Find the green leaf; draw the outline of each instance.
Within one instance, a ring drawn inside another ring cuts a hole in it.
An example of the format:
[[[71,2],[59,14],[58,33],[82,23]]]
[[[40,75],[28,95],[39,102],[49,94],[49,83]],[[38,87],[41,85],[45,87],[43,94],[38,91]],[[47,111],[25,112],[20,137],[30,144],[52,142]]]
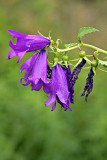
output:
[[[72,43],[68,44],[65,44],[65,48],[71,48],[77,46],[77,43]]]
[[[85,35],[92,32],[98,31],[100,30],[90,27],[83,27],[82,29],[81,27],[78,33],[78,40],[80,44],[81,42],[81,38]]]
[[[107,61],[98,60],[99,64],[104,65],[102,66],[107,67]]]

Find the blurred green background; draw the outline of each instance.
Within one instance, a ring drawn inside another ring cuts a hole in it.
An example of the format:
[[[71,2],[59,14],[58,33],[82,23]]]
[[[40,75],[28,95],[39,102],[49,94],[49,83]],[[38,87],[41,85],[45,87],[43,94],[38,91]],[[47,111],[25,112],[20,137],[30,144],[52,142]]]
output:
[[[60,38],[64,43],[77,42],[77,34],[80,27],[88,26],[97,28],[101,31],[88,35],[82,40],[86,42],[107,50],[107,0],[0,0],[0,160],[107,160],[107,74],[97,69],[97,74],[94,78],[94,85],[93,92],[89,95],[88,102],[85,102],[84,97],[80,97],[81,94],[85,85],[86,78],[89,70],[82,70],[79,76],[79,78],[75,86],[75,104],[70,104],[72,111],[60,111],[60,107],[58,104],[54,112],[51,112],[51,106],[45,108],[44,104],[48,99],[43,91],[35,92],[36,91],[31,92],[30,86],[25,87],[20,84],[20,79],[25,75],[19,72],[21,65],[30,55],[26,55],[20,63],[16,64],[17,57],[12,58],[11,60],[7,60],[8,54],[10,49],[9,45],[9,41],[11,37],[7,32],[7,29],[15,30],[22,33],[29,34],[37,34],[38,29],[43,34],[47,36],[50,30],[54,40]],[[69,55],[72,59],[73,52],[70,52]],[[88,54],[92,54],[91,50],[87,50]],[[75,51],[75,55],[79,52]]]

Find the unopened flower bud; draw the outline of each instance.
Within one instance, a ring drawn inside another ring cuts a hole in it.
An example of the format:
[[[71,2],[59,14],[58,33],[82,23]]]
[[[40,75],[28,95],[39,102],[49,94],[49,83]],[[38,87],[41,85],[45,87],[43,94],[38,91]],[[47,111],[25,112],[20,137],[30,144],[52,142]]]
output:
[[[79,54],[80,58],[84,58],[86,56],[86,52],[82,50],[82,51],[79,52]]]
[[[64,55],[62,58],[63,61],[68,61],[68,59],[69,59],[67,55]]]

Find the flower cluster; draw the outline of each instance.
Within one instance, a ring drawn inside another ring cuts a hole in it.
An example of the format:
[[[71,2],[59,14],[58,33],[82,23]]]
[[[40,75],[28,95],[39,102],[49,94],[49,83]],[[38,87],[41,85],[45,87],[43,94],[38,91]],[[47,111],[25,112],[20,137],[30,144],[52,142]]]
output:
[[[10,40],[9,44],[12,49],[10,51],[8,56],[8,60],[15,56],[18,56],[18,62],[20,62],[24,55],[29,52],[33,52],[33,55],[27,60],[23,63],[20,69],[21,73],[24,69],[25,71],[24,78],[21,78],[20,83],[24,86],[31,85],[31,90],[39,91],[43,86],[44,93],[48,94],[48,100],[45,104],[45,106],[48,106],[52,104],[52,112],[56,107],[56,102],[58,102],[61,106],[61,110],[63,107],[65,111],[68,110],[72,111],[70,107],[69,108],[69,103],[74,103],[74,85],[82,68],[85,64],[86,62],[85,58],[80,58],[80,63],[76,65],[76,66],[72,73],[69,65],[67,56],[65,55],[62,57],[63,61],[58,61],[58,57],[56,56],[59,54],[55,54],[53,66],[52,64],[51,68],[48,62],[48,54],[46,50],[49,47],[53,49],[53,54],[56,49],[57,45],[50,38],[47,38],[43,36],[37,35],[27,35],[16,32],[17,31],[8,30],[8,31],[12,36],[13,38],[17,38],[16,44],[13,44],[12,41],[13,39]],[[93,87],[93,79],[94,73],[92,67],[89,73],[87,78],[86,83],[83,94],[80,96],[84,96],[86,91],[87,91],[86,98],[86,100]]]

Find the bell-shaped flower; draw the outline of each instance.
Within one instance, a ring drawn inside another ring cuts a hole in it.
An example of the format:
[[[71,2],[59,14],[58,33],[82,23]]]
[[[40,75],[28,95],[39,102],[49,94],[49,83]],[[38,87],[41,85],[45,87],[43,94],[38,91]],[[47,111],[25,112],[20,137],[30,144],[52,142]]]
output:
[[[45,93],[49,94],[50,92],[50,95],[48,95],[49,100],[45,103],[45,106],[49,106],[49,105],[53,104],[52,107],[52,112],[56,107],[56,101],[57,99],[58,103],[60,103],[62,107],[64,107],[65,110],[70,109],[68,110],[72,110],[69,108],[69,93],[70,95],[68,88],[67,80],[63,69],[62,68],[58,63],[57,65],[53,67],[51,77],[51,82],[48,84],[44,85],[44,89]]]
[[[23,77],[20,81],[21,84],[25,86],[29,85],[31,82],[31,90],[35,90],[39,91],[43,85],[44,84],[48,84],[49,82],[47,80],[47,55],[45,50],[41,50],[39,53],[34,55],[29,59],[22,64],[20,71],[21,73],[24,69],[25,71],[25,73],[24,78]],[[23,78],[25,80],[26,83],[24,84],[22,83]]]
[[[27,35],[19,33],[15,31],[9,30],[7,30],[9,34],[10,33],[13,37],[13,38],[17,38],[16,44],[13,44],[12,41],[13,39],[10,40],[9,44],[12,49],[10,51],[8,55],[8,59],[10,59],[15,56],[18,56],[18,62],[21,61],[21,60],[26,52],[30,52],[39,50],[44,48],[48,45],[50,45],[50,40],[47,38],[43,37],[39,35]]]

